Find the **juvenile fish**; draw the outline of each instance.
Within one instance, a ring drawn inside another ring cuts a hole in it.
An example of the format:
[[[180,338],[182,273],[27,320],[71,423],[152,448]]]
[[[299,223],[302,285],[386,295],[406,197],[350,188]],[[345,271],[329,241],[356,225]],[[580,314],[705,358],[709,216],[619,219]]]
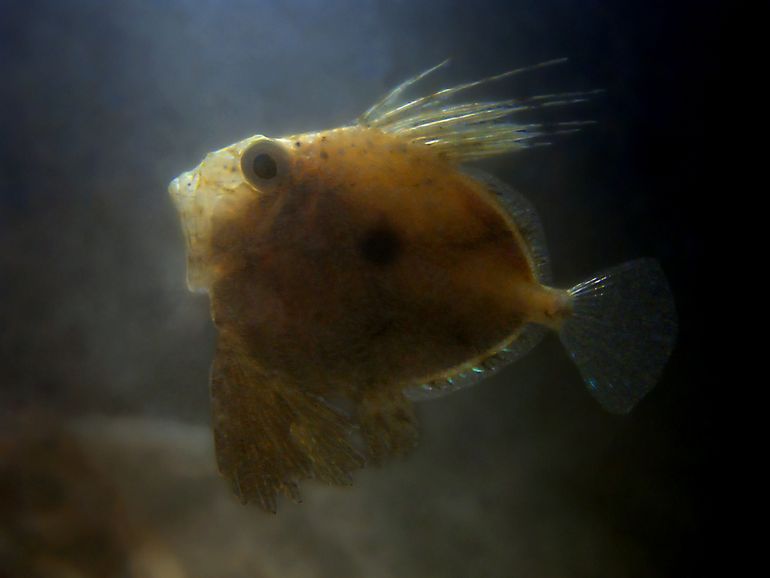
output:
[[[557,331],[595,398],[611,412],[626,413],[655,385],[675,343],[676,313],[665,277],[656,261],[643,259],[612,268],[568,290],[551,287],[544,237],[534,208],[523,198],[496,178],[463,167],[467,162],[522,150],[543,137],[543,127],[512,122],[519,112],[583,100],[591,93],[553,94],[508,101],[450,103],[453,96],[478,84],[528,70],[522,69],[408,100],[403,93],[438,66],[400,85],[350,126],[278,139],[257,135],[207,155],[200,165],[174,179],[169,187],[186,235],[189,289],[208,292],[218,340],[210,381],[218,468],[240,497],[274,512],[279,492],[299,501],[298,481],[311,477],[333,484],[349,484],[351,472],[366,463],[405,453],[416,444],[417,430],[411,401],[440,395],[473,384],[530,351],[546,330]],[[563,123],[550,132],[574,131],[579,123]]]

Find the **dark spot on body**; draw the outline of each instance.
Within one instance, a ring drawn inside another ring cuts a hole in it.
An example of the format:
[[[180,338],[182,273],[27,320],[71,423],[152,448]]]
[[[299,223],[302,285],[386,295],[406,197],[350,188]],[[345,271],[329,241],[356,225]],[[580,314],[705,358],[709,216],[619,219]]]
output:
[[[296,141],[295,144],[296,147],[300,147],[301,145],[301,141]]]
[[[325,151],[323,149],[320,153],[320,158],[324,160],[328,159],[329,154]]]
[[[398,235],[387,223],[383,223],[376,226],[368,231],[364,236],[360,244],[360,248],[361,254],[365,260],[376,266],[386,266],[394,262],[398,257],[402,250],[402,244]]]
[[[393,331],[393,322],[391,319],[381,318],[376,318],[369,321],[367,325],[367,336],[372,339],[380,338],[387,335]]]
[[[464,348],[468,348],[473,345],[472,341],[465,327],[458,326],[453,328],[453,336],[455,341],[460,347]]]

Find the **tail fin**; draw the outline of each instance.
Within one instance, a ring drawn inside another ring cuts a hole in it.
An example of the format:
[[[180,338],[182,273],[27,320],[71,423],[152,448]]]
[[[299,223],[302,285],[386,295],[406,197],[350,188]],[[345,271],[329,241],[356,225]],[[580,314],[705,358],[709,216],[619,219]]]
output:
[[[671,292],[662,269],[655,260],[641,258],[610,269],[585,282],[578,284],[567,292],[571,297],[572,315],[566,319],[561,329],[560,338],[575,362],[591,393],[604,408],[613,413],[627,414],[656,384],[674,346],[677,330],[676,312]]]

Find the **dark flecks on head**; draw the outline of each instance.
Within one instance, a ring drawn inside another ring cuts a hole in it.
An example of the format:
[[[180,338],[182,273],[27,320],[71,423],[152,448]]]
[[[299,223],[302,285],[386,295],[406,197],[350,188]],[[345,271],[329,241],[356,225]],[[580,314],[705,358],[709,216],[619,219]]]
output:
[[[298,140],[298,141],[295,142],[295,146],[297,147],[301,147],[302,142]]]
[[[391,226],[386,223],[381,223],[366,232],[360,244],[360,251],[363,258],[370,263],[377,266],[386,266],[392,264],[398,257],[403,249],[401,240],[396,232]]]

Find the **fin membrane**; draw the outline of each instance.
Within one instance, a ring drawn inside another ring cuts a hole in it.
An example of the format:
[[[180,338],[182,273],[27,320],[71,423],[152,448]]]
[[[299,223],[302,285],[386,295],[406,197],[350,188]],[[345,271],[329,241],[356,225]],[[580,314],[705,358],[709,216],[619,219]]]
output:
[[[415,447],[418,439],[418,432],[412,404],[400,391],[385,390],[385,391],[372,390],[366,393],[358,403],[357,414],[362,434],[368,450],[368,455],[373,462],[377,463],[388,457],[405,455]]]
[[[314,478],[332,484],[347,485],[351,483],[351,471],[363,467],[364,460],[351,444],[352,425],[347,417],[320,398],[312,395],[291,384],[280,383],[260,369],[234,342],[220,335],[211,377],[211,390],[216,454],[220,473],[229,480],[235,492],[243,502],[257,502],[264,510],[276,512],[277,494],[281,492],[297,502],[301,499],[296,482],[308,478]]]
[[[473,386],[495,374],[502,369],[520,359],[530,352],[542,340],[546,333],[546,328],[535,324],[526,324],[520,331],[507,342],[483,359],[454,368],[446,376],[431,380],[414,387],[405,390],[406,397],[413,401],[423,401],[442,397],[459,390]]]
[[[486,172],[475,167],[463,167],[462,172],[473,178],[486,186],[487,190],[493,194],[499,203],[511,217],[527,244],[537,281],[544,285],[551,285],[552,279],[550,260],[546,240],[545,231],[534,205],[518,191],[501,180]]]
[[[628,413],[656,384],[671,353],[676,339],[677,321],[673,299],[665,275],[657,262],[650,259],[640,259],[610,269],[570,289],[572,315],[565,320],[559,336],[574,360],[591,393],[606,410],[620,414]]]

